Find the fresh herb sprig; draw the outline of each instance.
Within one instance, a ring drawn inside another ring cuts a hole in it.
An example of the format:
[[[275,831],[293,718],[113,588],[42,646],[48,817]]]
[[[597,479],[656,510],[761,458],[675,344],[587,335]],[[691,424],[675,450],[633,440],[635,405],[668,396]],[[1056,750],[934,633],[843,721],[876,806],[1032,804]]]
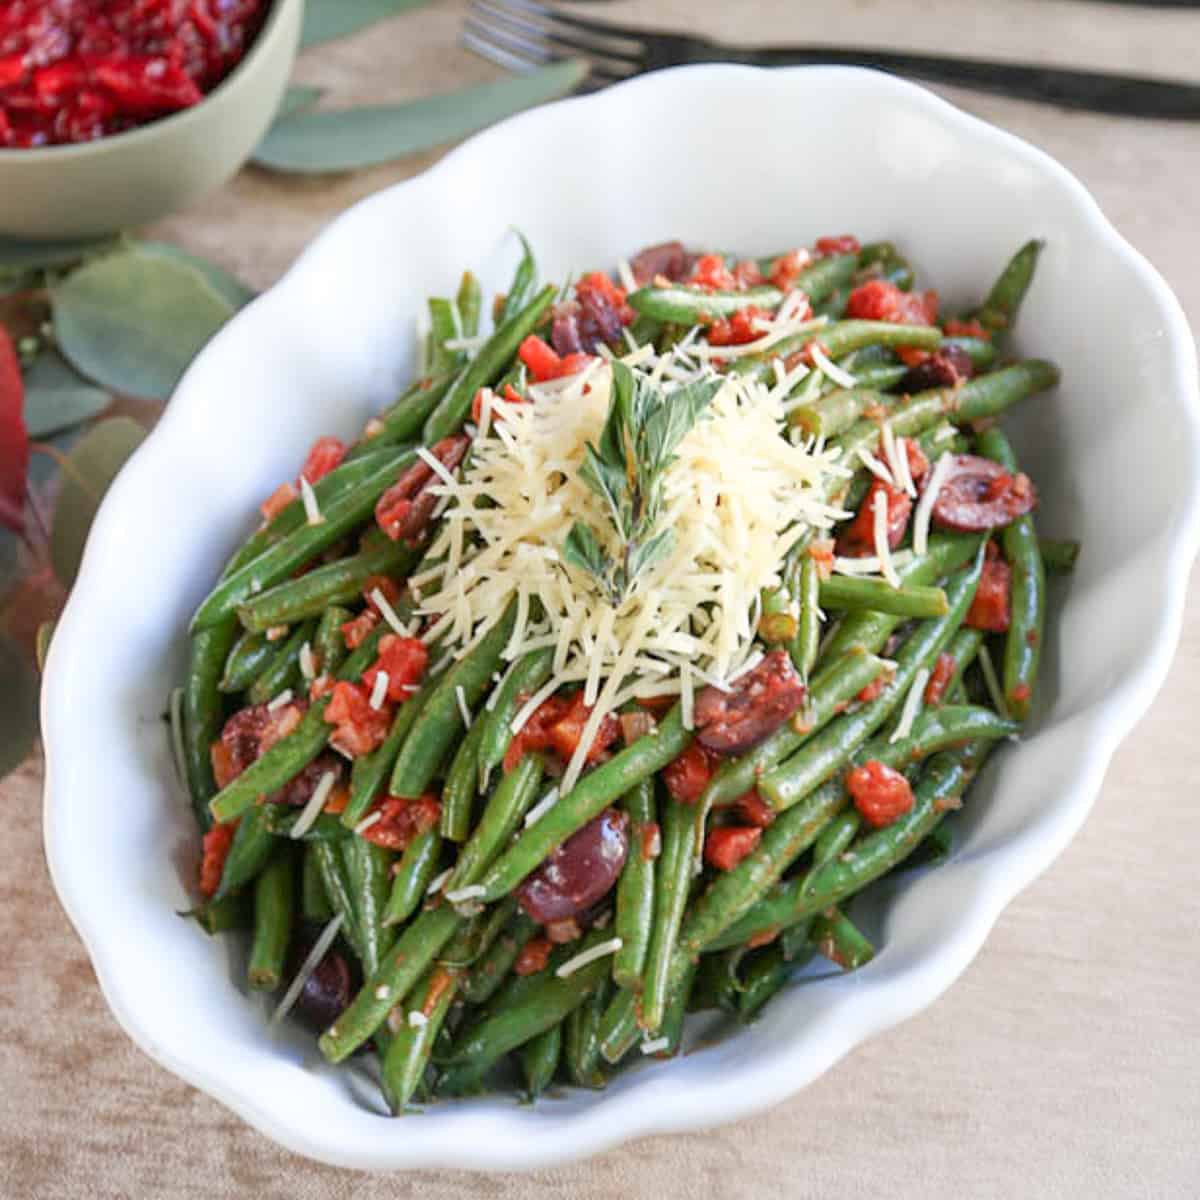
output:
[[[606,552],[593,526],[577,520],[564,541],[563,558],[593,576],[615,609],[624,602],[639,574],[671,553],[675,533],[669,528],[659,529],[665,473],[674,460],[677,447],[704,414],[724,381],[714,378],[690,383],[668,394],[620,362],[614,360],[610,407],[598,446],[587,444],[579,476],[604,503],[622,548],[615,557]]]

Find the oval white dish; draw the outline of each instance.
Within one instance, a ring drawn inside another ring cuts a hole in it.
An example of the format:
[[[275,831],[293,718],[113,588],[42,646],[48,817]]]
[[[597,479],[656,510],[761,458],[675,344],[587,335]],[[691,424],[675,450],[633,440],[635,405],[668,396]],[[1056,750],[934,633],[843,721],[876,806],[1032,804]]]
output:
[[[119,1022],[149,1055],[297,1153],[356,1168],[529,1168],[589,1154],[631,1137],[734,1120],[794,1093],[862,1040],[928,1006],[970,962],[1004,905],[1057,856],[1086,816],[1116,745],[1133,728],[1162,682],[1178,637],[1185,583],[1200,534],[1200,414],[1194,344],[1180,308],[1161,278],[1110,226],[1080,183],[1046,155],[906,82],[854,69],[705,66],[665,72],[519,116],[473,139],[425,174],[358,204],[323,233],[279,284],[239,315],[195,361],[159,425],[107,494],[49,658],[41,713],[47,753],[44,838],[53,879]],[[503,290],[516,253],[506,232],[515,225],[530,236],[547,279],[606,263],[665,237],[765,254],[832,232],[896,240],[953,308],[976,300],[1008,255],[1031,235],[1048,243],[1015,336],[1021,351],[1055,358],[1065,369],[1059,392],[1028,404],[1008,422],[1024,464],[1040,487],[1043,532],[1083,539],[1080,569],[1054,595],[1039,711],[1022,743],[998,754],[971,794],[949,863],[895,880],[864,913],[881,937],[878,958],[855,975],[801,979],[777,997],[756,1025],[666,1063],[640,1063],[601,1093],[572,1090],[528,1108],[505,1096],[436,1106],[420,1117],[388,1120],[365,1066],[328,1067],[301,1032],[268,1033],[261,1001],[245,995],[227,947],[179,918],[197,842],[186,799],[173,778],[162,715],[168,690],[181,677],[187,620],[264,497],[323,432],[352,436],[412,371],[411,326],[426,294],[447,292],[464,267],[482,268],[485,286]]]

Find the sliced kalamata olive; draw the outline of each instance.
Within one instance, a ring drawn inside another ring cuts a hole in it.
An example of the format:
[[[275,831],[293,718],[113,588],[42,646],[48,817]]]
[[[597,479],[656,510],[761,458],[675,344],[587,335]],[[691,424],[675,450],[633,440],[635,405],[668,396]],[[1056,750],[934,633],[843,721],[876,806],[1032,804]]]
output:
[[[695,698],[694,713],[697,741],[709,750],[722,755],[738,754],[750,749],[767,738],[797,711],[803,703],[806,690],[786,651],[778,649],[768,654],[756,667],[736,680],[730,691],[724,692],[712,686],[706,688]]]
[[[648,284],[658,275],[673,281],[683,280],[691,271],[694,260],[680,241],[672,241],[644,248],[629,262],[635,280],[640,287]]]
[[[423,533],[431,518],[439,497],[430,491],[430,485],[437,482],[433,470],[422,460],[418,459],[402,472],[396,483],[384,492],[377,503],[375,510],[376,521],[382,531],[392,540],[412,543]],[[451,473],[461,464],[470,445],[470,438],[462,433],[442,439],[432,447],[431,452]]]
[[[313,1031],[320,1032],[329,1027],[348,1006],[356,989],[356,981],[347,960],[337,949],[330,948],[308,977],[292,1010],[292,1015]],[[287,976],[289,982],[300,969],[315,943],[315,937],[304,931],[295,939],[289,957]]]
[[[530,917],[543,924],[559,922],[582,913],[607,893],[616,882],[628,853],[628,815],[622,811],[609,807],[555,849],[544,863],[522,883],[518,890],[518,901]]]
[[[969,354],[963,347],[951,344],[941,347],[920,363],[910,369],[900,382],[899,391],[910,394],[933,388],[956,387],[973,376],[973,364]]]
[[[972,455],[959,455],[954,458],[938,492],[932,511],[934,521],[942,527],[961,532],[980,532],[1008,525],[1015,519],[1033,510],[1037,502],[1036,492],[1030,479],[1022,473],[1014,475],[992,460]]]
[[[324,775],[331,770],[340,779],[342,772],[342,761],[339,756],[331,752],[324,752],[305,767],[279,790],[266,796],[267,802],[297,806],[306,804],[313,794]]]

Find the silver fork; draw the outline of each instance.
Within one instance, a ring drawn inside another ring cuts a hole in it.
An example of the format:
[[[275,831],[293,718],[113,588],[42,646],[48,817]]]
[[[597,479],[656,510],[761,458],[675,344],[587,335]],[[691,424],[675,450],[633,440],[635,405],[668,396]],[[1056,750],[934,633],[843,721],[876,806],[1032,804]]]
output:
[[[1115,115],[1165,119],[1200,119],[1200,86],[1154,78],[1029,65],[972,58],[938,56],[879,49],[818,46],[768,47],[736,47],[689,35],[642,30],[569,14],[538,0],[473,0],[461,34],[462,45],[509,69],[524,71],[564,57],[583,57],[591,69],[583,90],[593,90],[647,71],[683,64],[725,62],[767,66],[829,64],[870,67],[927,81],[961,86],[1002,95]]]

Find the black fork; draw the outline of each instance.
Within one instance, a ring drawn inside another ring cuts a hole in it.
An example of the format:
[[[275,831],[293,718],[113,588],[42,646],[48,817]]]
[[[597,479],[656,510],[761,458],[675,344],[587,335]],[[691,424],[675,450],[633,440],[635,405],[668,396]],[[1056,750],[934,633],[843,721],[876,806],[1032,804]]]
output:
[[[722,62],[767,66],[831,64],[874,68],[904,76],[1072,108],[1115,115],[1165,119],[1200,119],[1200,85],[1144,77],[878,49],[819,46],[737,47],[690,35],[642,30],[569,14],[536,0],[473,0],[461,35],[464,46],[513,70],[526,70],[563,57],[583,57],[590,66],[587,91],[659,68],[688,64]]]

